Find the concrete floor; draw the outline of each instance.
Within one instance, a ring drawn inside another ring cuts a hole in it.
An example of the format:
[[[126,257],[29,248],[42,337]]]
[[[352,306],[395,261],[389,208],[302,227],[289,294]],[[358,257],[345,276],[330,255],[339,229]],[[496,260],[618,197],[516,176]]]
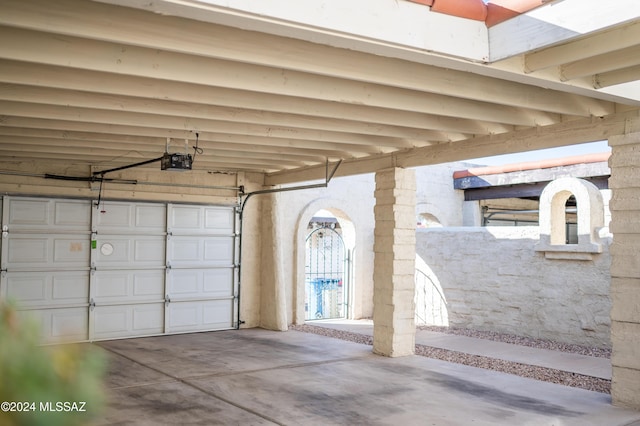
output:
[[[97,425],[116,424],[155,425],[161,424],[240,425],[282,424],[287,425],[531,425],[627,426],[640,424],[640,413],[611,406],[609,395],[532,380],[506,374],[415,356],[392,359],[373,355],[370,346],[295,331],[275,332],[259,329],[237,330],[121,340],[98,343],[109,352],[111,362],[107,382],[110,404]]]

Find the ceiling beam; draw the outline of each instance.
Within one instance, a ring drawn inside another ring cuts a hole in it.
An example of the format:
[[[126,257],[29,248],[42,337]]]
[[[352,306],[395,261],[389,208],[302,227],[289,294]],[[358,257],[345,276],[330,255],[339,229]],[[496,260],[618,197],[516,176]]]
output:
[[[0,27],[0,39],[15,40],[0,51],[3,58],[7,59],[145,77],[208,85],[213,86],[352,104],[356,104],[455,117],[525,126],[548,125],[562,121],[560,115],[527,108],[517,108],[480,101],[461,99],[437,94],[425,93],[368,83],[356,83],[333,77],[328,77],[262,66],[236,63],[227,61],[89,40],[4,27]]]
[[[572,62],[561,66],[561,80],[565,81],[618,69],[636,66],[640,66],[640,40],[638,40],[638,45],[624,49],[617,50],[604,54]]]
[[[624,68],[608,72],[599,73],[594,76],[594,88],[598,89],[613,86],[619,84],[635,81],[640,79],[640,65],[631,67]]]
[[[76,70],[71,74],[68,69],[57,66],[39,65],[35,71],[30,63],[0,60],[0,80],[9,83],[42,87],[51,87],[112,95],[131,96],[154,99],[161,99],[198,104],[209,104],[227,107],[305,115],[335,119],[343,119],[348,116],[350,120],[422,129],[432,129],[447,132],[460,132],[483,135],[511,131],[513,126],[500,123],[441,116],[410,111],[400,111],[387,108],[367,106],[252,92],[245,90],[237,90],[193,84],[112,74],[98,71]]]
[[[46,145],[7,146],[0,143],[0,155],[5,159],[11,158],[17,160],[32,159],[47,160],[66,160],[70,165],[77,164],[86,164],[98,167],[107,167],[133,164],[155,158],[157,156],[150,155],[145,157],[131,156],[131,152],[118,152],[122,155],[117,158],[107,154],[99,152],[94,149],[81,149],[61,147],[54,152],[46,151]],[[217,168],[247,170],[264,172],[303,167],[306,163],[279,159],[252,158],[241,155],[219,155],[211,158],[197,157],[193,165],[194,169],[206,170],[212,168]]]
[[[532,128],[515,131],[509,134],[494,135],[457,142],[418,148],[400,153],[394,153],[361,159],[345,160],[334,176],[347,176],[373,172],[387,168],[396,167],[406,168],[460,161],[488,156],[513,153],[604,140],[611,136],[629,133],[640,132],[640,109],[600,118],[581,119],[545,127]],[[297,170],[272,173],[265,176],[265,185],[269,186],[323,178],[324,169],[318,165]]]
[[[167,129],[155,127],[147,127],[131,125],[117,125],[106,123],[92,123],[67,120],[46,119],[4,115],[0,126],[21,127],[33,129],[40,129],[100,133],[107,135],[124,135],[145,136],[159,138],[160,143],[163,147],[167,137],[180,140],[188,139],[193,142],[196,134],[190,130],[182,129]],[[214,131],[203,131],[199,133],[202,140],[210,140],[216,143],[229,143],[239,145],[247,144],[247,148],[253,145],[272,146],[286,149],[289,148],[302,150],[306,152],[329,157],[347,158],[358,157],[365,155],[391,152],[380,147],[370,145],[340,144],[331,142],[302,140],[290,138],[251,136],[218,133]]]
[[[54,4],[47,2],[6,0],[0,22],[7,25],[36,30],[44,28],[62,34],[180,53],[260,65],[395,87],[479,101],[483,101],[489,91],[494,103],[505,105],[550,111],[560,114],[587,116],[613,113],[611,103],[577,95],[558,97],[552,90],[543,90],[523,84],[488,77],[478,74],[441,68],[349,50],[264,34],[258,37],[243,30],[143,12],[132,9],[107,6],[94,2],[59,1]],[[180,27],[179,37],[167,31],[168,27]],[[58,15],[53,27],[51,17],[54,11]],[[145,27],[144,36],[139,33],[140,25]]]
[[[522,14],[489,29],[489,41],[491,53],[490,61],[496,61],[567,42],[571,42],[580,38],[586,34],[592,33],[627,22],[632,18],[640,16],[640,3],[635,0],[609,0],[605,6],[601,0],[564,0],[553,1]]]
[[[309,141],[309,147],[320,147],[326,142],[340,144],[400,148],[407,148],[415,146],[412,141],[399,138],[394,138],[319,130],[260,125],[248,123],[238,123],[178,116],[94,109],[10,101],[0,101],[0,109],[5,115],[38,118],[78,121],[91,123],[116,124],[127,126],[133,126],[154,127],[164,129],[182,129],[194,132],[212,132],[256,136],[268,138],[274,137]]]
[[[606,54],[610,52],[613,45],[617,49],[623,49],[635,46],[639,43],[640,37],[640,22],[635,22],[628,25],[612,29],[586,38],[578,39],[572,42],[544,49],[524,55],[524,66],[525,72],[529,73],[571,62],[583,60],[595,56]]]
[[[295,114],[287,114],[241,108],[233,108],[127,96],[118,96],[96,93],[0,83],[0,99],[4,100],[119,111],[138,112],[245,123],[252,123],[278,127],[290,127],[334,131],[349,133],[367,134],[376,137],[381,136],[428,141],[450,141],[452,136],[442,132],[347,120],[320,118]],[[461,134],[456,134],[455,139],[467,138]],[[395,142],[389,146],[397,146]]]
[[[70,146],[85,147],[89,145],[98,145],[106,149],[110,148],[140,152],[142,147],[145,151],[157,154],[161,152],[161,147],[166,146],[166,139],[162,137],[148,137],[98,133],[41,129],[23,128],[0,126],[0,137],[5,136],[11,139],[3,139],[5,143],[24,143],[25,139],[44,139],[54,149],[58,146]],[[264,156],[274,158],[281,158],[285,154],[289,157],[302,161],[318,163],[323,162],[328,158],[335,160],[342,158],[347,153],[342,151],[332,154],[327,150],[316,150],[296,148],[289,146],[284,147],[269,145],[226,143],[200,137],[198,147],[204,149],[204,156],[210,150],[215,153],[221,151],[236,151],[242,148],[244,155],[256,157]],[[195,146],[195,141],[190,139],[190,145]],[[210,133],[204,136],[211,137]]]
[[[44,152],[64,152],[70,154],[94,153],[106,157],[117,159],[121,161],[131,161],[131,155],[138,155],[151,158],[160,156],[165,150],[172,153],[182,153],[193,154],[193,146],[189,145],[185,146],[178,141],[174,141],[166,150],[161,143],[151,143],[143,144],[139,142],[134,146],[129,142],[115,142],[111,141],[107,144],[93,140],[46,137],[41,136],[35,137],[7,135],[0,132],[0,146],[5,146],[16,151],[28,149],[32,149]],[[213,144],[206,141],[199,141],[198,147],[204,152],[196,154],[197,158],[207,161],[215,157],[239,157],[274,160],[281,163],[286,163],[289,159],[292,165],[304,166],[324,163],[327,158],[323,156],[299,154],[295,152],[287,152],[286,158],[280,153],[267,150],[261,151],[252,149],[248,150],[237,144]],[[121,160],[120,157],[128,157]]]

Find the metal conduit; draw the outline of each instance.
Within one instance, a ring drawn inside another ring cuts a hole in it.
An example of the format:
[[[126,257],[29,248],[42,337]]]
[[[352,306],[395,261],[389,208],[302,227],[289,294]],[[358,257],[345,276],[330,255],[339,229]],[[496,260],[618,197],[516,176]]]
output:
[[[238,265],[238,299],[237,303],[238,307],[237,318],[237,324],[236,329],[240,329],[240,325],[244,323],[241,319],[240,312],[241,278],[242,253],[243,223],[243,217],[247,201],[254,195],[258,195],[285,192],[309,189],[318,188],[326,188],[338,169],[343,160],[339,160],[331,172],[329,172],[329,163],[327,159],[326,165],[325,182],[316,184],[305,185],[281,188],[277,188],[253,191],[245,194],[244,200],[240,203],[239,220],[239,242]]]
[[[151,181],[143,182],[137,180],[125,179],[116,179],[93,176],[89,177],[83,176],[70,176],[51,174],[38,174],[22,172],[4,171],[0,171],[0,175],[8,175],[28,177],[34,177],[46,179],[52,179],[72,181],[95,182],[107,182],[115,184],[147,185],[156,186],[183,187],[187,188],[214,189],[240,191],[242,187],[236,186],[197,185],[174,183],[155,182]]]

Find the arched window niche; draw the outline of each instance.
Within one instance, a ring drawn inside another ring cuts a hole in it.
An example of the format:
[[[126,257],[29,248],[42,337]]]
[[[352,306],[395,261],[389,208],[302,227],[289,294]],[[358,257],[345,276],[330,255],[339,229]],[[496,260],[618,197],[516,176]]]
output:
[[[602,252],[602,245],[599,241],[599,231],[604,225],[604,205],[602,196],[598,188],[592,183],[582,179],[569,177],[556,179],[548,184],[544,189],[540,197],[539,214],[540,239],[535,247],[535,251],[544,252],[546,258],[555,259],[591,260],[593,254]],[[578,239],[577,244],[567,244],[566,227],[566,202],[571,196],[575,197],[577,207],[577,229]]]

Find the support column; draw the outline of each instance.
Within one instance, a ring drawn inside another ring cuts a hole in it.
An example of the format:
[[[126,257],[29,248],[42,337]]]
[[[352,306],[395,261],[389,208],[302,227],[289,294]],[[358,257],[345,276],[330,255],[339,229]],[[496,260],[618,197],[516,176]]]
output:
[[[613,234],[613,243],[611,247],[611,295],[612,303],[611,320],[612,360],[612,404],[640,410],[640,183],[637,178],[640,174],[640,133],[610,137],[609,144],[612,148],[612,155],[609,161],[611,172],[609,183],[612,193],[610,207],[612,218],[610,229]]]
[[[277,194],[262,195],[262,220],[261,251],[262,255],[261,262],[260,321],[260,328],[285,332],[288,328],[285,283],[283,262],[284,256],[282,245],[284,239],[281,225],[279,219],[279,198]]]
[[[382,355],[392,357],[411,355],[415,353],[415,304],[414,300],[415,288],[414,276],[415,272],[416,219],[415,215],[416,193],[416,184],[415,171],[410,169],[392,168],[376,173],[375,208],[374,273],[373,352]]]

